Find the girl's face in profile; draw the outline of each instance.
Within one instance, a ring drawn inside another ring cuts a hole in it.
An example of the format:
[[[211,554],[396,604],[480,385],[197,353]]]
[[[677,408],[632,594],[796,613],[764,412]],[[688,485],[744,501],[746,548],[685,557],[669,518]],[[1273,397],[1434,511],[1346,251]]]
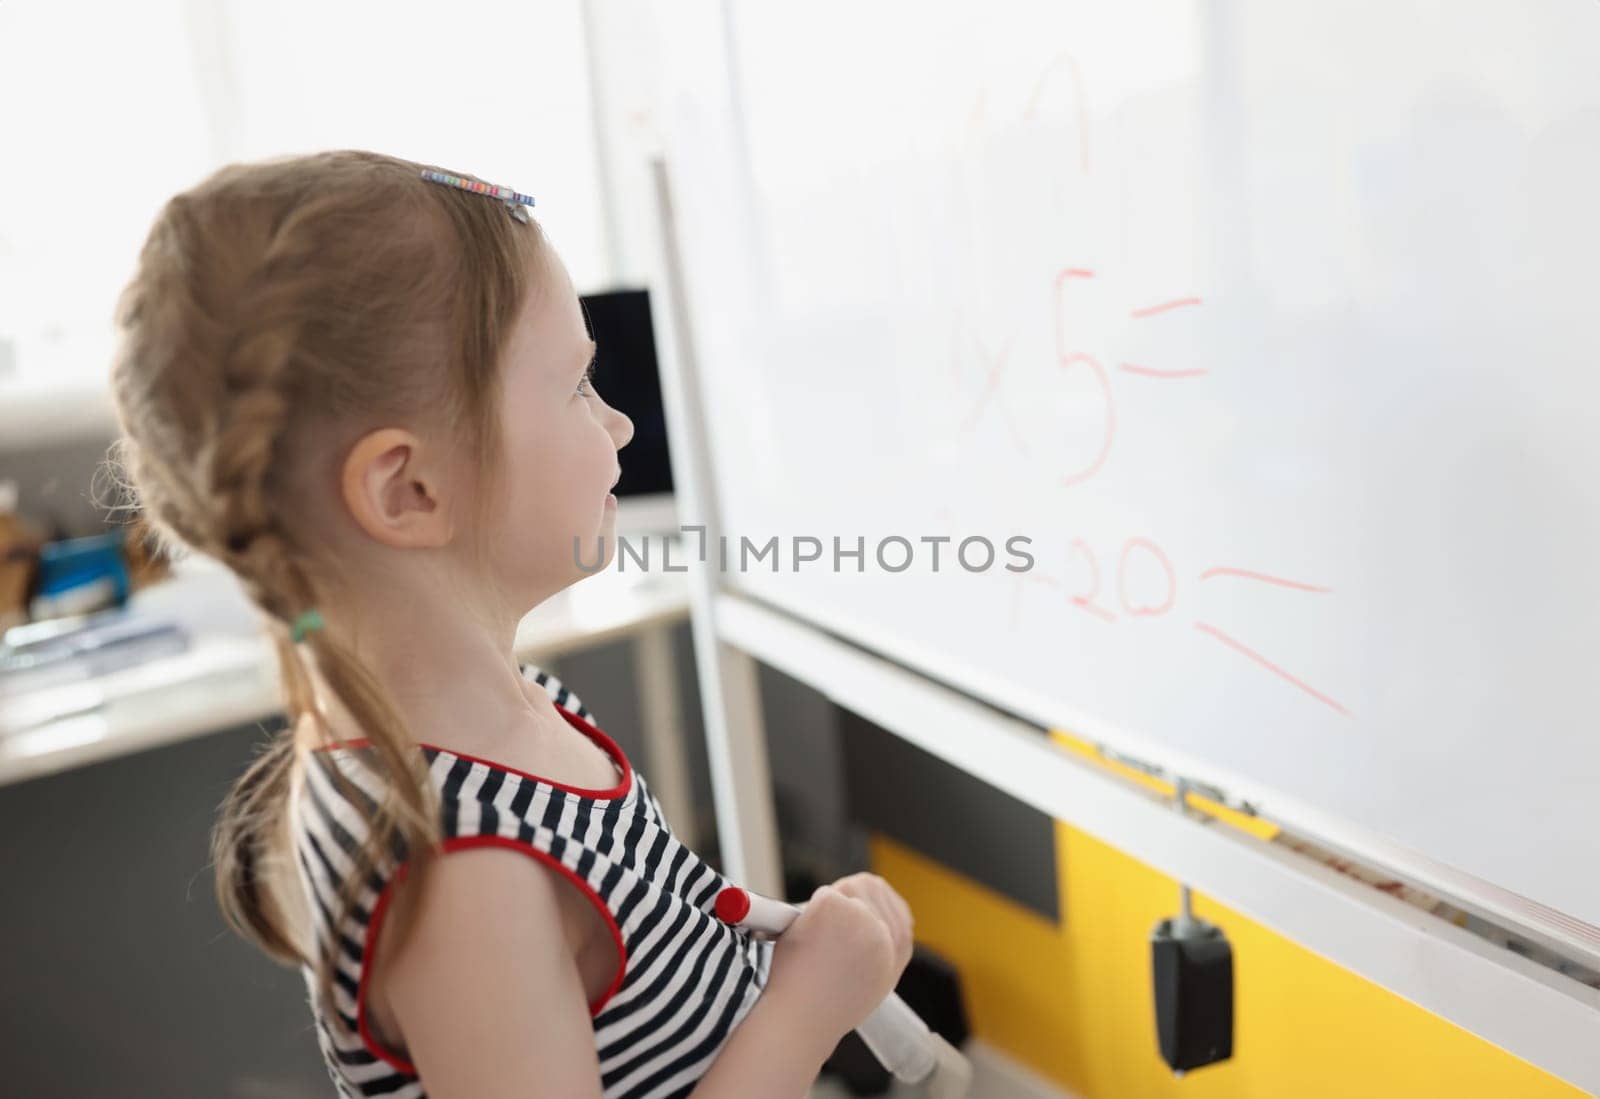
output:
[[[506,348],[501,423],[506,442],[505,513],[501,539],[495,548],[495,568],[527,608],[609,564],[615,556],[616,501],[609,493],[621,472],[618,453],[633,437],[633,421],[605,403],[585,377],[596,345],[589,339],[579,301],[565,267],[552,247],[545,247],[545,269],[539,272]]]

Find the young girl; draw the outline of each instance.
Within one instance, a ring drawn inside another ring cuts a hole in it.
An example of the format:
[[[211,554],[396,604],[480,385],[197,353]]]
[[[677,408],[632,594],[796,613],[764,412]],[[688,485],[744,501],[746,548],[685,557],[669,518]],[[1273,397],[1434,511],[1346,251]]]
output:
[[[113,376],[125,477],[155,538],[220,558],[236,572],[274,631],[290,724],[249,767],[224,803],[213,841],[219,901],[232,926],[278,961],[302,967],[323,1055],[340,1095],[443,1098],[803,1096],[835,1044],[888,994],[911,956],[911,913],[883,879],[860,873],[819,889],[777,945],[718,922],[712,903],[727,880],[677,841],[640,774],[569,689],[512,654],[517,623],[533,607],[611,560],[619,458],[633,425],[589,384],[593,349],[568,272],[518,196],[387,155],[340,151],[223,168],[161,210],[116,312],[121,335]]]

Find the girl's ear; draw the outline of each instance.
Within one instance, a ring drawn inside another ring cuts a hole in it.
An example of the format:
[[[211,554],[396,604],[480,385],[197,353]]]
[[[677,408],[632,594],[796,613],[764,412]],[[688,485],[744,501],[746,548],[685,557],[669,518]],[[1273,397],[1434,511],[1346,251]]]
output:
[[[359,527],[378,542],[398,548],[440,547],[450,542],[454,529],[445,504],[444,467],[432,462],[421,439],[402,428],[381,428],[368,433],[355,443],[344,462],[341,475],[341,495],[350,514]]]

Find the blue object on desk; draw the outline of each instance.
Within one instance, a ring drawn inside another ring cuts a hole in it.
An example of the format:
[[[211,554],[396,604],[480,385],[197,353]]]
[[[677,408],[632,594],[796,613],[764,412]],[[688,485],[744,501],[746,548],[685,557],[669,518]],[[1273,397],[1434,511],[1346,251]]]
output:
[[[38,585],[34,599],[45,607],[74,604],[73,591],[90,586],[109,587],[111,605],[121,606],[126,603],[129,592],[129,580],[122,550],[124,533],[119,529],[103,534],[47,543],[40,549]]]

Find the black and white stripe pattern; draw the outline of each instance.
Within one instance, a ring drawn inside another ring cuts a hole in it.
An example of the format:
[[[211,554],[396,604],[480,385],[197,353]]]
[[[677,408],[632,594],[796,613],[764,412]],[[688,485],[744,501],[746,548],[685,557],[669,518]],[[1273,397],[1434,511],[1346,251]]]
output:
[[[447,850],[493,836],[559,863],[591,888],[618,927],[624,948],[623,982],[592,1018],[604,1096],[649,1099],[687,1095],[758,998],[770,971],[772,946],[725,925],[714,915],[715,896],[728,881],[675,838],[637,769],[628,792],[615,800],[582,796],[513,772],[432,748],[423,748],[440,797]],[[337,884],[348,870],[363,824],[359,809],[342,797],[328,769],[337,765],[363,798],[379,799],[378,779],[361,761],[359,749],[313,753],[291,796],[298,862],[321,948],[336,950],[337,970],[331,1015],[315,1004],[315,974],[303,968],[321,1048],[339,1095],[417,1099],[426,1093],[418,1076],[369,1049],[357,1031],[356,1004],[368,927],[394,864],[368,876],[351,921],[334,930]],[[543,686],[559,707],[593,723],[581,701],[554,677],[531,665],[521,666],[524,677]]]

